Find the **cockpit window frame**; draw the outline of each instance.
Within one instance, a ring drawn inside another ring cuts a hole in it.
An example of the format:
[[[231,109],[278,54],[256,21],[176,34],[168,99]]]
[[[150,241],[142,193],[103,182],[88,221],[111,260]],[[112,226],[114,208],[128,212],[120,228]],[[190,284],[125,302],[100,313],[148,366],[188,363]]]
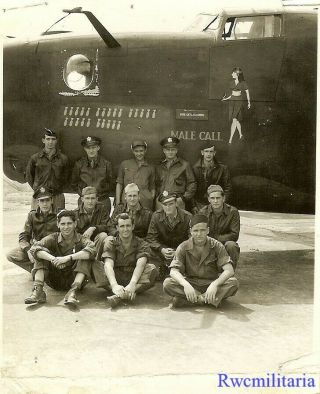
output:
[[[221,25],[219,33],[219,39],[223,41],[230,41],[237,42],[235,41],[258,40],[266,40],[275,39],[279,38],[283,36],[283,15],[278,13],[272,14],[240,15],[234,16],[230,15],[226,15]],[[232,34],[236,27],[238,19],[253,18],[269,17],[273,17],[274,21],[278,20],[278,26],[275,27],[278,29],[274,29],[272,36],[255,37],[255,36],[250,37],[246,38],[231,38]],[[231,23],[227,33],[225,30],[227,23]],[[275,32],[278,31],[278,33]]]

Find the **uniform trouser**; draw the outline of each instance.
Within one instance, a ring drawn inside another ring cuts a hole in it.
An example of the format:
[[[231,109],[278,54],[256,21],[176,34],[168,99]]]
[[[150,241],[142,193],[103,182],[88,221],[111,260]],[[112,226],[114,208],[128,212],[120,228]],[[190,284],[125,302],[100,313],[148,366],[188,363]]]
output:
[[[236,269],[240,254],[240,248],[238,244],[236,242],[232,241],[228,241],[224,243],[225,248],[232,261],[232,263],[234,270]]]
[[[27,252],[23,251],[20,247],[17,247],[8,252],[6,256],[8,261],[9,261],[24,269],[30,273],[33,267],[33,262],[30,261]]]
[[[77,273],[82,273],[89,279],[91,276],[91,267],[94,260],[78,260],[74,261],[73,265],[60,270],[53,265],[47,260],[37,259],[34,264],[32,271],[33,278],[34,278],[36,271],[43,268],[45,275],[45,283],[52,288],[56,290],[69,290],[74,281]]]
[[[218,286],[218,289],[216,295],[216,301],[212,304],[217,307],[223,299],[235,295],[239,287],[239,283],[235,277],[231,277],[225,281],[222,285]],[[183,287],[175,279],[171,278],[166,278],[163,285],[164,292],[173,297],[174,296],[182,297],[186,298],[186,296]],[[193,287],[194,289],[198,291],[202,294],[205,293],[211,282],[209,281],[205,284],[199,284],[199,280],[195,278],[185,278]]]
[[[137,293],[141,293],[149,289],[154,286],[156,279],[158,275],[158,271],[156,267],[152,264],[147,263],[137,284],[141,286],[137,289]],[[111,289],[109,281],[105,273],[104,264],[100,261],[95,261],[92,266],[92,275],[97,287],[101,288],[105,288],[107,290]],[[122,269],[115,267],[114,270],[115,276],[118,284],[124,286],[128,285],[132,277],[133,270],[127,271],[122,266]]]
[[[65,198],[63,193],[59,193],[61,194],[57,194],[52,197],[53,201],[53,210],[57,212],[60,210],[65,209]],[[31,210],[37,209],[38,205],[38,204],[37,200],[32,198],[31,205]]]
[[[95,244],[97,252],[96,254],[96,258],[97,260],[101,260],[101,256],[103,252],[104,242],[105,240],[108,236],[108,234],[104,232],[101,232],[95,236],[94,240],[93,240]]]

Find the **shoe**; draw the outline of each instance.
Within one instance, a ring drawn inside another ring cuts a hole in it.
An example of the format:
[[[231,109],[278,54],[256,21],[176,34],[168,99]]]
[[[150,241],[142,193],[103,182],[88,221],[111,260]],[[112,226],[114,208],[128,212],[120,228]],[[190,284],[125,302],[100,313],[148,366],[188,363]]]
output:
[[[189,307],[194,305],[196,304],[189,301],[186,298],[175,296],[172,298],[172,307],[174,308],[178,308]]]
[[[107,297],[107,299],[112,309],[113,309],[121,305],[122,304],[122,300],[119,296],[115,295]]]
[[[79,303],[79,300],[78,300],[76,295],[78,288],[71,288],[65,296],[64,300],[64,304],[67,305],[67,304],[76,305]]]
[[[26,298],[24,302],[29,305],[29,304],[44,303],[46,302],[46,294],[43,290],[43,286],[36,284],[35,284],[33,288],[32,294],[28,297]]]

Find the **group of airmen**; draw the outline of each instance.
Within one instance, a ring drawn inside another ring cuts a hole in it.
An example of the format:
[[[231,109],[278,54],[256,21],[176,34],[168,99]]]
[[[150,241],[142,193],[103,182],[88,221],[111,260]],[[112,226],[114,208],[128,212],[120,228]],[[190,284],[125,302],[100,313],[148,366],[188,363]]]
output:
[[[237,243],[240,229],[240,217],[237,209],[226,203],[232,192],[228,167],[217,161],[215,146],[206,146],[201,152],[200,158],[193,167],[178,155],[179,138],[167,137],[160,142],[165,158],[157,167],[146,162],[147,142],[140,140],[131,143],[133,157],[120,163],[116,180],[114,208],[112,213],[110,195],[115,184],[111,163],[99,153],[102,142],[99,137],[89,136],[81,141],[85,154],[74,165],[71,172],[68,158],[57,148],[58,138],[54,131],[46,128],[43,132],[42,140],[44,147],[41,151],[31,156],[26,169],[26,179],[34,191],[31,207],[23,230],[19,235],[19,246],[7,253],[7,259],[31,273],[34,282],[31,295],[25,299],[25,304],[46,303],[45,284],[54,289],[67,291],[63,303],[72,306],[79,304],[78,294],[90,280],[98,287],[109,291],[107,302],[113,308],[133,302],[136,295],[154,286],[156,281],[162,281],[164,292],[172,297],[171,304],[173,308],[210,303],[217,308],[222,300],[236,293],[239,285],[234,275],[240,255],[240,249]],[[68,182],[79,195],[78,208],[74,210],[65,209],[65,198],[63,192]]]

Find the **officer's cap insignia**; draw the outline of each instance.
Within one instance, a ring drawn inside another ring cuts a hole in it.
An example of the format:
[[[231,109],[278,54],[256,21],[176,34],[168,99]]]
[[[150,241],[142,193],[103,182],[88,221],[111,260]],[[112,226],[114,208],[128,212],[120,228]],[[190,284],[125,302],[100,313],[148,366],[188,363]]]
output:
[[[168,191],[163,191],[163,196],[166,197],[169,195]]]
[[[87,139],[87,140],[89,143],[92,139],[92,137],[88,136]]]
[[[41,187],[40,190],[41,193],[44,193],[45,192],[45,188]]]
[[[168,143],[169,141],[170,143],[174,141],[173,140],[170,136],[168,139]]]

